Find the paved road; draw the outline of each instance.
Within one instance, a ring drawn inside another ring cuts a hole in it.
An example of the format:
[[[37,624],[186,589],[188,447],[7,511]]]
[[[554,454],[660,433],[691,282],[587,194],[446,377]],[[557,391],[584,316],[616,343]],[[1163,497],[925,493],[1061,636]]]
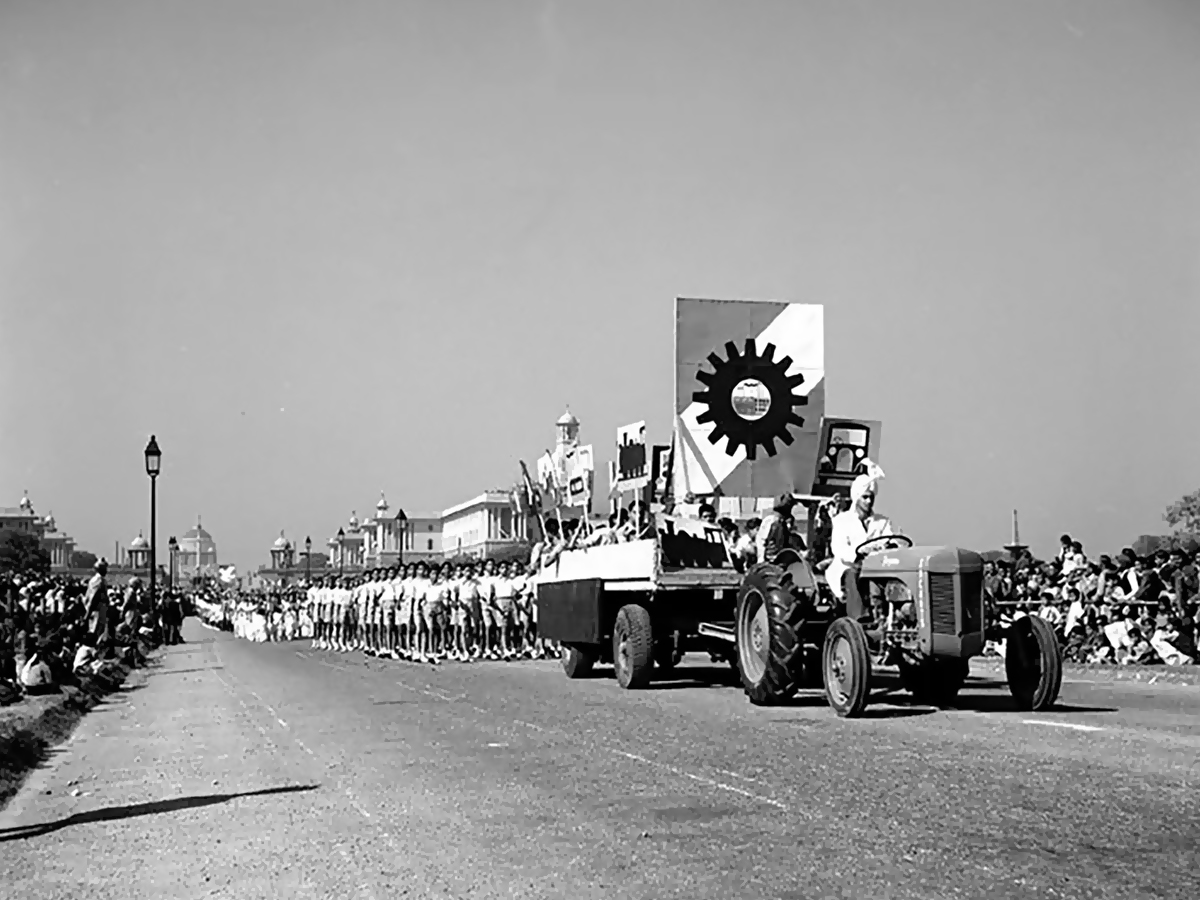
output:
[[[251,645],[188,623],[188,645],[169,649],[161,666],[85,719],[76,735],[0,814],[0,895],[24,898],[417,898],[450,897],[692,898],[1193,897],[1200,878],[1200,688],[1067,682],[1061,711],[1033,716],[1012,711],[1002,685],[972,681],[960,712],[881,704],[868,720],[840,721],[815,698],[781,709],[753,709],[736,689],[710,683],[720,670],[685,665],[683,678],[644,692],[622,692],[610,677],[569,682],[554,663],[414,665],[309,650],[304,644]]]

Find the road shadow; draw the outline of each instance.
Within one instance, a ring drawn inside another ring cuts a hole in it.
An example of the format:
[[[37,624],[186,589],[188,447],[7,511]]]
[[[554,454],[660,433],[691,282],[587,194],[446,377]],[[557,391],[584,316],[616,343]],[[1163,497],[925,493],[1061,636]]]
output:
[[[376,706],[389,705],[410,705],[419,702],[415,699],[395,699],[391,700],[372,701],[372,705]]]
[[[201,667],[178,669],[163,669],[155,674],[170,675],[205,672],[224,669],[224,666],[211,666],[207,667]]]
[[[223,803],[239,798],[291,793],[315,790],[320,785],[294,785],[236,793],[192,796],[132,805],[107,807],[76,814],[54,822],[0,829],[0,842],[29,839],[43,836],[70,826],[113,821],[149,815],[168,813]]]

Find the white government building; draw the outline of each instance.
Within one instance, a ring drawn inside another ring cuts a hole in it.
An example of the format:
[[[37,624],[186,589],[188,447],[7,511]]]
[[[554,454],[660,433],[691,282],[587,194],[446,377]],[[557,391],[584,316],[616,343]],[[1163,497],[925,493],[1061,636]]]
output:
[[[527,521],[513,509],[511,490],[494,489],[443,511],[441,518],[442,552],[444,557],[466,556],[485,559],[507,548],[528,541]],[[580,422],[568,409],[556,422],[556,454],[561,454],[565,449],[578,444]]]
[[[337,534],[327,539],[330,568],[341,571],[352,571],[394,565],[398,562],[434,561],[462,556],[485,559],[529,540],[527,522],[514,510],[512,490],[496,488],[437,513],[404,514],[392,509],[382,491],[373,516],[361,520],[355,512]],[[580,422],[568,409],[556,422],[556,454],[578,443]],[[274,566],[275,551],[284,548],[278,542],[272,553]]]

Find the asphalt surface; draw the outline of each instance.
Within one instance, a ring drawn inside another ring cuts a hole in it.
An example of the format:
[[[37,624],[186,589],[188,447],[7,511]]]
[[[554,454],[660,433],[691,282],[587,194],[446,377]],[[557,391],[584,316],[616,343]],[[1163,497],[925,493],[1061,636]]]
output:
[[[687,898],[1194,897],[1200,874],[1200,687],[1066,681],[1060,711],[1034,715],[1014,711],[1001,682],[973,679],[958,711],[932,711],[885,695],[866,720],[841,721],[813,694],[785,708],[755,709],[704,658],[648,691],[622,692],[606,671],[587,681],[569,681],[554,662],[419,665],[311,650],[305,643],[249,644],[192,623],[184,629],[188,644],[168,649],[159,668],[133,676],[127,689],[93,712],[0,815],[0,896],[24,898],[411,898],[456,897]]]

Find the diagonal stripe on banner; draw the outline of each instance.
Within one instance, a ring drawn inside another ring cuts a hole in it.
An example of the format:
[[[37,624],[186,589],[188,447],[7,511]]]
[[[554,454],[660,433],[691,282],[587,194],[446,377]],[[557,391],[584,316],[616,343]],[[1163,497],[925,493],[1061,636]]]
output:
[[[684,460],[684,471],[688,492],[704,494],[710,493],[719,482],[711,468],[707,463],[688,427],[680,427],[680,433],[689,453]],[[706,480],[706,484],[701,485],[701,490],[697,491],[692,488],[692,478],[688,477],[690,473],[690,464],[693,460],[699,468],[701,473]],[[743,460],[746,456],[743,449],[741,453]]]

